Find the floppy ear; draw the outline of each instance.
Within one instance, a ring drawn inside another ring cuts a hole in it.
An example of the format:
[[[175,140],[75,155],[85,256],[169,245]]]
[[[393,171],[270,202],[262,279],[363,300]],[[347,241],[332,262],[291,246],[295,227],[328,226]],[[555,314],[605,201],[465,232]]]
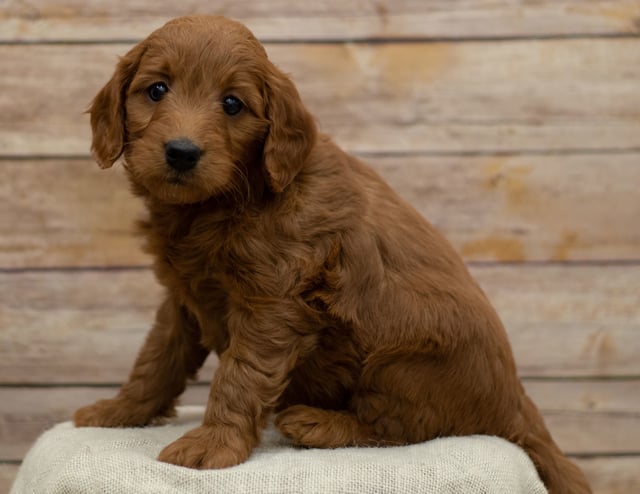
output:
[[[300,171],[316,140],[316,126],[313,118],[304,106],[297,90],[289,78],[273,66],[265,82],[265,90],[266,112],[269,123],[269,131],[265,142],[263,154],[264,163],[270,188],[275,192],[282,192],[291,182]]]
[[[95,159],[101,168],[109,168],[122,154],[126,137],[125,120],[125,106],[126,93],[136,71],[145,48],[139,44],[121,58],[111,79],[94,98],[89,109],[93,137],[91,150]]]

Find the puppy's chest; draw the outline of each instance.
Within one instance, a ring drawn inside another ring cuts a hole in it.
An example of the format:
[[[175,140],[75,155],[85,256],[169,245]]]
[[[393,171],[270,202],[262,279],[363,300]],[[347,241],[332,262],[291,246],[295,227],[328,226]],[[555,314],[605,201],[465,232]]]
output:
[[[146,225],[145,232],[147,240],[146,248],[154,258],[154,269],[159,282],[167,287],[171,294],[185,304],[191,306],[208,293],[223,291],[226,269],[223,250],[224,238],[217,227],[200,228],[191,218],[178,218],[171,222],[161,221],[156,217]]]
[[[220,262],[218,250],[214,244],[206,247],[199,245],[187,236],[179,240],[165,243],[164,247],[156,258],[156,272],[162,283],[186,302],[196,303],[214,292],[225,291],[225,263]]]
[[[206,222],[196,218],[189,222],[181,220],[179,229],[175,227],[170,231],[164,230],[155,225],[150,236],[151,253],[156,257],[155,270],[160,282],[164,285],[188,307],[203,310],[214,298],[216,306],[227,306],[227,299],[232,295],[236,301],[244,296],[272,297],[293,296],[298,292],[304,299],[323,281],[328,258],[333,260],[336,241],[328,236],[317,239],[304,241],[293,236],[277,235],[254,222],[247,221]]]

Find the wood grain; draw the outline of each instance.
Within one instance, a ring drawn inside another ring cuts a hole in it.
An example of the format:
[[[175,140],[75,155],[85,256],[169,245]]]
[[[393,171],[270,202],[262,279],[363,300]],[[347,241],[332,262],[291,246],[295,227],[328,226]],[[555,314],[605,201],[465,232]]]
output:
[[[563,451],[572,455],[578,454],[604,455],[613,453],[640,454],[640,429],[637,425],[640,414],[640,380],[624,381],[608,381],[566,381],[524,382],[525,388],[543,414],[546,422],[555,440]]]
[[[640,351],[638,335],[640,320],[640,279],[637,265],[582,266],[573,268],[554,265],[540,266],[517,265],[476,267],[471,270],[498,311],[509,334],[521,375],[532,376],[639,376],[640,372],[637,356]]]
[[[640,381],[617,383],[597,381],[586,381],[581,383],[584,395],[590,397],[573,411],[565,411],[566,394],[573,392],[573,382],[551,382],[537,383],[533,388],[530,383],[524,383],[527,390],[538,404],[553,435],[561,448],[569,454],[599,454],[617,452],[640,453],[640,430],[634,424],[640,411]],[[76,408],[97,400],[114,396],[118,388],[73,387],[69,388],[0,388],[0,429],[5,440],[0,444],[0,461],[19,460],[38,436],[56,423],[69,420]],[[208,394],[208,386],[190,386],[180,402],[189,405],[205,405]],[[598,397],[617,395],[615,403]]]
[[[640,475],[638,465],[640,465],[640,455],[625,457],[603,457],[587,459],[575,459],[576,462],[584,472],[593,490],[594,494],[626,494],[640,492]]]
[[[640,377],[616,381],[604,379],[589,380],[589,379],[552,381],[548,380],[524,380],[524,387],[539,408],[545,412],[549,412],[586,415],[595,414],[627,416],[631,418],[636,418],[640,412]],[[634,450],[640,453],[640,442],[636,442]],[[574,446],[571,446],[577,451],[581,451]],[[591,444],[597,444],[596,440]],[[564,443],[568,447],[570,443]]]
[[[18,472],[19,466],[18,464],[4,464],[0,463],[0,492],[5,493],[9,493],[11,487]]]
[[[633,34],[640,30],[640,6],[636,0],[547,0],[532,2],[517,0],[456,0],[400,0],[388,1],[327,0],[296,3],[294,9],[290,0],[242,0],[231,2],[215,3],[193,0],[185,2],[138,0],[134,2],[121,0],[100,3],[77,0],[32,0],[28,2],[3,2],[0,6],[0,41],[62,40],[85,41],[122,39],[138,39],[170,18],[191,13],[220,14],[235,18],[249,25],[260,38],[266,40],[327,40],[358,39],[475,38]]]
[[[150,265],[150,258],[141,250],[142,240],[135,233],[135,221],[143,217],[143,203],[131,194],[122,169],[118,168],[102,173],[92,160],[68,160],[0,161],[0,168],[6,177],[0,184],[0,268],[104,266]]]
[[[457,157],[405,156],[375,156],[365,158],[402,196],[443,232],[465,259],[475,261],[573,261],[619,259],[640,260],[640,228],[633,227],[640,215],[636,186],[640,178],[640,153],[595,155],[538,155]],[[144,215],[142,202],[131,195],[121,167],[102,172],[90,159],[0,161],[3,180],[0,184],[0,268],[106,266],[138,266],[150,264],[150,259],[141,250],[142,239],[135,234],[134,221]]]
[[[1,303],[0,320],[2,347],[0,354],[8,356],[0,366],[0,376],[4,383],[42,382],[47,383],[119,383],[126,380],[138,350],[153,321],[155,312],[163,293],[149,270],[131,271],[48,272],[0,275],[0,292],[7,294]],[[211,377],[216,360],[212,357],[200,374],[205,380]]]
[[[148,270],[55,271],[0,273],[0,320],[0,384],[49,383],[119,383],[125,379],[152,320],[161,292]],[[502,318],[509,334],[521,376],[640,376],[640,341],[637,337],[640,326],[640,266],[533,266],[517,265],[475,266],[472,271],[489,296]],[[213,359],[209,367],[201,372],[202,379],[208,379],[216,363]]]
[[[448,43],[315,44],[278,44],[267,47],[272,59],[293,76],[304,99],[323,127],[348,149],[363,152],[445,152],[450,153],[573,150],[636,150],[640,133],[640,93],[636,87],[640,76],[640,38]],[[0,81],[0,153],[5,156],[62,155],[87,155],[90,140],[87,116],[82,114],[92,97],[109,78],[118,54],[123,54],[131,45],[71,45],[0,45],[0,57],[11,69]]]
[[[640,178],[640,154],[621,154],[617,155],[535,155],[460,157],[377,157],[368,160],[401,195],[443,232],[465,259],[509,261],[628,259],[637,259],[640,254],[640,228],[631,227],[640,215],[640,202],[633,184]]]

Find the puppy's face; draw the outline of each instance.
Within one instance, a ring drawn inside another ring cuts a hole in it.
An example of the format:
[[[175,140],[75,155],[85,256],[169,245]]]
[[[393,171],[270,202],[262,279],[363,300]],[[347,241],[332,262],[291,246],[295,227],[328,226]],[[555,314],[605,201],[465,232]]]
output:
[[[263,48],[248,30],[241,25],[220,17],[190,17],[174,20],[152,34],[122,58],[113,77],[95,98],[90,109],[93,133],[93,152],[101,167],[109,167],[123,153],[126,168],[137,190],[166,203],[192,203],[246,188],[249,174],[261,173],[272,190],[279,193],[291,182],[301,167],[315,139],[315,127],[291,82],[270,63]]]
[[[217,28],[215,38],[208,29],[184,29],[179,23],[167,27],[161,34],[149,38],[127,91],[125,107],[127,142],[124,152],[126,162],[133,180],[161,199],[171,202],[190,202],[203,200],[237,183],[243,167],[254,163],[261,152],[268,128],[265,112],[265,103],[261,89],[265,54],[255,40],[241,38],[241,31],[229,29],[227,24]]]

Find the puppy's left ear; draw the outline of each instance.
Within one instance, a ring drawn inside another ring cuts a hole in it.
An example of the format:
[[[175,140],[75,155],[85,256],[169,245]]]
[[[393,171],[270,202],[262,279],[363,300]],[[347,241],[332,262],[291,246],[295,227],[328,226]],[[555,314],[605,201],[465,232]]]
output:
[[[289,78],[273,66],[265,82],[265,94],[267,118],[269,122],[269,130],[264,147],[263,155],[268,181],[271,189],[278,193],[283,191],[292,181],[302,168],[315,143],[317,131],[314,119],[304,106],[297,90]]]
[[[125,118],[125,109],[126,93],[139,65],[140,59],[145,50],[141,43],[129,51],[125,56],[121,58],[111,79],[99,92],[93,100],[89,110],[93,137],[91,150],[95,159],[101,168],[110,168],[123,152],[126,137]]]

